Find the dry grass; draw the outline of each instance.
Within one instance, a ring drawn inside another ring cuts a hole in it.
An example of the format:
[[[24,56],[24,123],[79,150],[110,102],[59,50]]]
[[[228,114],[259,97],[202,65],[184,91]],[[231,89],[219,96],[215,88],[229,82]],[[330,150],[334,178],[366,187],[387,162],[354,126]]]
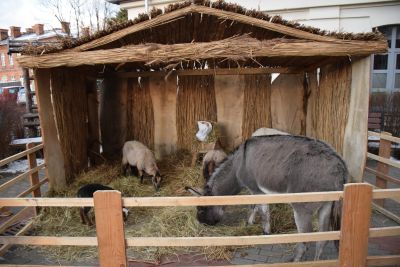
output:
[[[196,220],[196,207],[139,208],[130,208],[130,215],[125,226],[126,235],[130,237],[139,236],[144,237],[157,236],[155,237],[212,236],[258,235],[262,233],[261,223],[257,223],[252,226],[246,226],[246,219],[249,211],[248,206],[231,206],[226,208],[226,212],[224,220],[216,226],[207,226],[201,224]],[[81,174],[66,192],[50,192],[51,196],[74,197],[79,187],[88,183],[100,183],[107,184],[122,192],[123,196],[178,196],[187,195],[184,186],[203,187],[203,182],[200,167],[193,168],[189,167],[190,161],[190,155],[181,155],[172,157],[159,163],[160,168],[165,179],[159,192],[155,193],[150,181],[141,184],[136,177],[124,177],[119,175],[119,166],[102,165],[91,171]],[[78,208],[45,208],[35,223],[35,235],[76,236],[95,236],[95,227],[89,227],[80,223]],[[210,259],[229,259],[234,251],[234,247],[181,248],[159,247],[160,248],[151,247],[147,248],[128,248],[128,257],[151,261],[158,261],[162,255],[189,252],[203,253]],[[92,258],[97,255],[97,247],[47,247],[42,249],[48,254],[49,258],[56,258],[62,260],[68,260]],[[274,233],[281,233],[292,232],[295,228],[291,208],[286,205],[272,205],[272,229]]]

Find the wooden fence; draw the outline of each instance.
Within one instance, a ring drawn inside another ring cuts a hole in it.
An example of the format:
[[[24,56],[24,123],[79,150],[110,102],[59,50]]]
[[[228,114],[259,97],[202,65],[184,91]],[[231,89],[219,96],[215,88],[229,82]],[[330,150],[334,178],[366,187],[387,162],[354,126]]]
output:
[[[17,183],[25,179],[29,178],[30,182],[30,187],[20,193],[15,197],[20,198],[25,197],[31,194],[34,197],[41,197],[41,192],[40,187],[49,181],[47,177],[39,180],[39,171],[45,168],[45,163],[37,165],[36,158],[36,152],[44,148],[42,144],[36,146],[32,143],[26,144],[26,150],[5,159],[0,160],[0,167],[27,156],[29,167],[29,169],[25,172],[16,176],[16,177],[0,185],[0,192],[8,189]],[[20,210],[14,215],[10,212],[7,205],[4,205],[3,201],[0,201],[0,209],[3,214],[8,214],[9,216],[0,226],[0,236],[10,227],[24,219],[37,215],[37,208],[25,207]],[[26,233],[32,225],[32,222],[29,222],[16,232],[16,236],[20,236]],[[2,256],[8,249],[11,245],[0,242],[0,256]]]
[[[40,185],[47,183],[47,177],[39,181],[38,174],[39,169],[45,168],[45,164],[35,166],[34,153],[43,148],[43,145],[36,146],[28,145],[27,150],[11,157],[0,161],[0,166],[22,157],[28,156],[30,167],[28,171],[1,185],[0,190],[4,190],[24,178],[30,177],[31,187],[14,198],[0,198],[0,206],[9,207],[24,207],[21,211],[9,218],[6,224],[1,225],[0,230],[3,231],[22,217],[22,212],[37,207],[80,207],[85,206],[94,207],[96,219],[96,227],[97,237],[22,236],[32,224],[28,223],[16,236],[0,236],[1,251],[5,251],[10,245],[69,246],[98,246],[100,266],[127,266],[126,247],[147,247],[170,246],[182,247],[193,246],[233,246],[311,242],[323,240],[340,240],[339,258],[335,260],[328,260],[309,262],[273,264],[257,264],[252,266],[377,266],[400,264],[400,255],[375,256],[367,257],[368,237],[400,236],[400,227],[370,228],[370,222],[372,199],[379,200],[389,198],[400,201],[400,189],[373,189],[371,185],[365,184],[346,184],[344,192],[320,192],[289,194],[192,197],[160,197],[122,198],[119,191],[100,191],[95,193],[93,198],[40,198]],[[212,205],[237,205],[332,201],[343,200],[343,207],[342,226],[340,231],[249,236],[199,237],[125,237],[121,207],[207,206]],[[30,194],[34,194],[32,198],[22,198]]]
[[[386,132],[378,133],[370,131],[367,133],[371,136],[379,137],[379,156],[371,153],[367,153],[367,158],[378,161],[376,170],[369,167],[365,167],[365,171],[374,174],[376,177],[376,181],[374,187],[382,189],[387,189],[387,183],[390,182],[396,185],[400,185],[400,178],[395,178],[389,175],[389,166],[400,169],[400,163],[393,160],[391,160],[392,143],[399,144],[400,146],[400,138],[392,136],[391,134]],[[373,208],[386,216],[390,218],[400,224],[400,217],[384,208],[384,199],[375,201],[373,204]],[[400,202],[394,200],[398,204],[400,205]]]
[[[400,189],[373,190],[370,184],[346,184],[344,192],[322,192],[287,194],[196,197],[158,197],[122,198],[119,191],[99,191],[94,194],[94,198],[83,199],[79,198],[6,198],[0,199],[1,205],[7,206],[34,207],[52,206],[65,207],[78,207],[87,206],[94,207],[96,222],[97,237],[66,237],[44,236],[6,236],[0,237],[0,243],[7,245],[16,244],[22,245],[93,246],[98,246],[100,266],[127,266],[126,247],[175,246],[234,246],[310,242],[322,240],[340,240],[339,260],[308,262],[312,266],[382,266],[382,264],[400,264],[400,255],[393,256],[367,257],[368,238],[400,235],[400,227],[369,228],[372,199],[394,198],[400,201]],[[336,201],[343,198],[343,208],[342,227],[340,231],[252,236],[200,237],[126,237],[124,233],[122,212],[121,207],[205,206],[214,205],[245,205],[249,204]],[[287,263],[278,266],[303,266],[305,262],[300,263]]]

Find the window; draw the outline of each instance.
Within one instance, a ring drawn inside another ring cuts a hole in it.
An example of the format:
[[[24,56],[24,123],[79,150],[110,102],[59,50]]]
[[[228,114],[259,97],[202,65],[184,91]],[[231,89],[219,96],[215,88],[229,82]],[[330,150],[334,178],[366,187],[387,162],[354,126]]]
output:
[[[1,64],[3,67],[6,66],[5,55],[4,53],[1,53]]]
[[[11,81],[15,81],[15,76],[11,76]]]
[[[3,75],[1,80],[4,82],[8,81],[7,80],[7,76],[5,75]]]
[[[12,53],[10,56],[9,54],[9,61],[11,66],[15,65],[14,64],[13,57]]]
[[[372,84],[372,91],[400,91],[400,26],[386,26],[378,28],[385,36],[388,42],[388,54],[377,54],[373,56]]]

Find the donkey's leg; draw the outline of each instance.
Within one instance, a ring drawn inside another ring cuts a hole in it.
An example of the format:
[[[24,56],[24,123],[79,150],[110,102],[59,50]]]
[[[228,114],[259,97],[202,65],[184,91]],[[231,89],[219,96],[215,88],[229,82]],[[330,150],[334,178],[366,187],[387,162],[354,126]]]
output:
[[[321,232],[330,230],[329,229],[331,212],[332,206],[332,202],[327,202],[323,204],[323,206],[319,209],[318,213],[318,217],[319,231]],[[319,260],[324,248],[328,241],[317,241],[316,246],[316,251],[314,260]]]
[[[263,229],[264,234],[268,235],[271,234],[270,218],[270,214],[269,205],[267,204],[262,204],[258,206],[261,211],[261,214]]]
[[[294,216],[296,225],[299,233],[303,233],[312,232],[312,214],[313,214],[312,210],[308,209],[304,207],[304,204],[292,204],[292,205],[294,212]],[[304,254],[308,248],[308,244],[303,242],[301,243],[297,243],[296,248],[296,254],[293,261],[297,262],[301,260]]]
[[[255,217],[258,210],[258,205],[251,205],[250,207],[251,211],[249,216],[248,219],[247,224],[249,225],[253,225],[255,222]]]

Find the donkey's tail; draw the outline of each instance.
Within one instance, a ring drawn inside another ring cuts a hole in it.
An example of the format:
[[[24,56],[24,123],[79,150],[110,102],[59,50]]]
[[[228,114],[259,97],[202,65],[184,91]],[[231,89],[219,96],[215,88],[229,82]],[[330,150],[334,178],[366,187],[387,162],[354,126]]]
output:
[[[331,229],[334,231],[336,231],[340,230],[341,224],[341,220],[342,204],[342,200],[338,200],[340,201],[334,201],[332,206],[330,220]],[[337,240],[335,240],[335,245],[338,250],[339,248],[339,241]]]

